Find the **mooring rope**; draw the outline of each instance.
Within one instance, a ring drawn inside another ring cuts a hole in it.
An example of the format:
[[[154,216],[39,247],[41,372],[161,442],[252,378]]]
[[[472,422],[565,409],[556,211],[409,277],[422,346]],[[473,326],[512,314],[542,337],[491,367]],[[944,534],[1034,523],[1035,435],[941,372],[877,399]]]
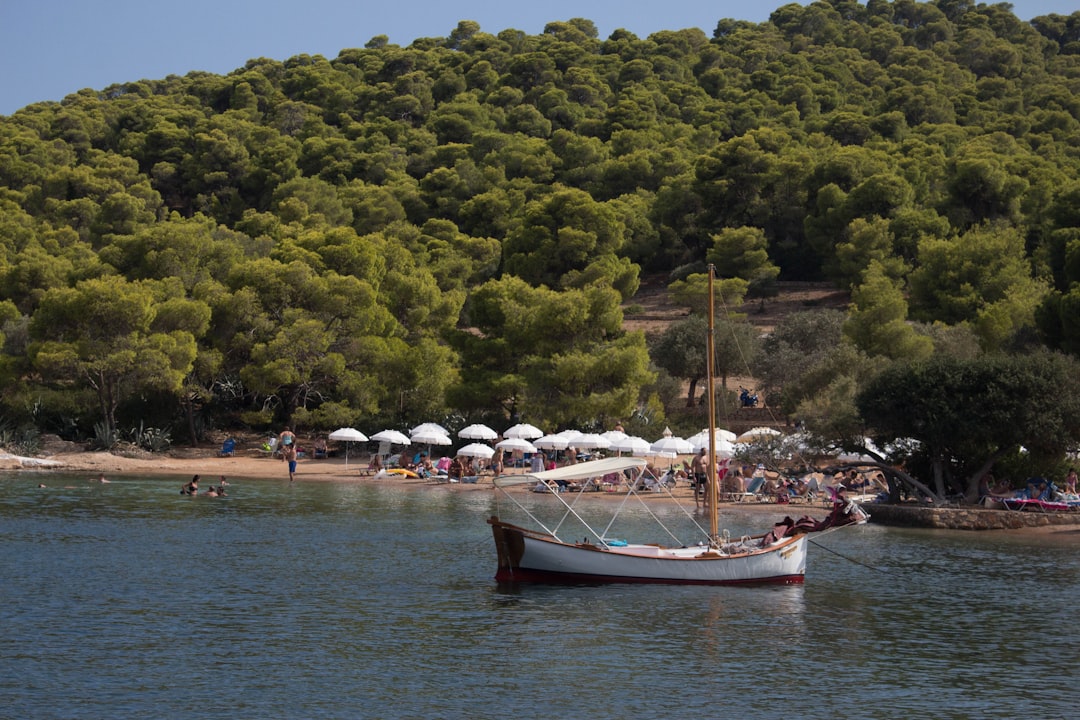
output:
[[[878,572],[887,573],[887,571],[877,567],[872,566],[838,552],[832,549],[815,542],[812,538],[808,538],[808,541],[815,546],[853,563]]]

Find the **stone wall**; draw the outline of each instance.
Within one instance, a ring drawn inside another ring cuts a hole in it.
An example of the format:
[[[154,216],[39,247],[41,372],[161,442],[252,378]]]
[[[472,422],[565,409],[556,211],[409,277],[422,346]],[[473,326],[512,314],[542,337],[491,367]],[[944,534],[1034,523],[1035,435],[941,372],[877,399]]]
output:
[[[1080,525],[1080,511],[1064,512],[1015,511],[960,507],[940,508],[906,505],[870,504],[864,507],[871,515],[870,522],[885,525],[942,529],[983,530],[996,530],[1057,525]]]

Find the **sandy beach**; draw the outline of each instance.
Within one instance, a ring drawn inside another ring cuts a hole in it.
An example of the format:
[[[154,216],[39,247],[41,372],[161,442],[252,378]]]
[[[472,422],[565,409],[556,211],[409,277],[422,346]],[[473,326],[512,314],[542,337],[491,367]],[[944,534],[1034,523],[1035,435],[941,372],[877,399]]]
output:
[[[47,445],[39,457],[27,458],[9,454],[0,454],[0,471],[22,471],[39,473],[47,487],[49,473],[86,473],[88,481],[103,473],[107,478],[128,475],[189,476],[198,474],[205,480],[215,481],[219,478],[270,481],[288,481],[287,463],[258,449],[255,443],[242,444],[233,456],[220,457],[219,447],[175,447],[166,453],[133,452],[119,453],[85,451],[74,443],[54,442]],[[348,458],[336,455],[321,459],[301,458],[298,463],[295,482],[334,482],[378,484],[446,492],[494,492],[491,475],[482,475],[478,483],[446,483],[428,479],[375,475],[367,472],[368,460],[367,454],[359,453]],[[786,515],[824,517],[829,509],[818,503],[781,505],[769,502],[723,502],[722,507],[782,517]],[[1064,541],[1075,542],[1080,530],[1076,525],[1059,525],[992,531],[1014,534],[1053,535]],[[693,508],[694,502],[692,488],[684,485],[675,489],[671,495],[645,492],[641,496],[651,503],[678,502]],[[622,492],[584,493],[582,498],[591,501],[621,500]],[[511,492],[531,492],[526,485]]]
[[[136,451],[118,453],[86,451],[75,444],[55,441],[46,444],[40,457],[31,459],[0,454],[0,471],[29,471],[41,474],[47,486],[49,473],[85,473],[89,481],[102,473],[108,478],[128,475],[187,476],[198,474],[206,481],[215,482],[219,477],[266,481],[288,481],[287,463],[257,448],[254,442],[241,443],[233,456],[220,457],[220,446],[192,448],[180,446],[163,453]],[[342,453],[321,459],[303,457],[298,461],[295,482],[337,482],[379,484],[420,489],[429,488],[443,492],[494,492],[491,475],[481,475],[478,483],[448,483],[427,479],[398,476],[380,477],[368,472],[368,457],[366,453],[349,454],[348,462]],[[740,508],[783,516],[808,514],[824,516],[828,511],[821,504],[781,506],[771,503],[747,503],[736,503]],[[649,502],[677,502],[694,506],[693,490],[685,484],[674,489],[671,495],[656,493],[642,493]],[[584,498],[599,501],[620,500],[624,495],[619,492],[584,493]],[[528,486],[520,486],[510,492],[530,492]]]

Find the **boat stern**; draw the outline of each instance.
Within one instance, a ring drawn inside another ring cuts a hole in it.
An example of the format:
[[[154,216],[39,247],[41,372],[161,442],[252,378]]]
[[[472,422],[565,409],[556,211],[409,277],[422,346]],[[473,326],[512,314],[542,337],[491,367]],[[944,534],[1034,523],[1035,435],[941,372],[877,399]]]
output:
[[[514,581],[514,571],[520,569],[520,563],[525,550],[525,542],[521,530],[515,526],[501,522],[498,517],[493,515],[487,521],[491,525],[497,553],[497,571],[494,579],[501,582]]]

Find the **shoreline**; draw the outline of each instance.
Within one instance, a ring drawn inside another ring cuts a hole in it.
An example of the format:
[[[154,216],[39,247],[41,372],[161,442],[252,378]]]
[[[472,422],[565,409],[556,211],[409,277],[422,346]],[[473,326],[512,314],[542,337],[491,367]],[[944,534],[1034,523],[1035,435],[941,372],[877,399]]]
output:
[[[111,453],[65,449],[42,458],[23,458],[11,455],[0,455],[0,472],[30,473],[43,477],[56,473],[98,475],[114,475],[187,476],[199,474],[211,485],[220,476],[256,481],[288,481],[286,462],[261,454],[252,456],[250,449],[229,457],[220,457],[216,450],[197,448],[175,448],[167,454],[142,453],[135,457]],[[344,457],[330,457],[323,459],[303,458],[298,463],[295,482],[330,482],[359,483],[417,489],[434,488],[451,492],[493,491],[492,476],[481,476],[479,483],[442,483],[427,479],[365,475],[368,459],[349,460],[347,465]],[[720,508],[781,516],[825,516],[829,509],[819,504],[796,503],[785,505],[755,502],[721,502]],[[1073,541],[1080,532],[1080,512],[1075,521],[1056,524],[980,529],[979,532],[1033,535],[1055,535],[1066,541]],[[671,496],[643,493],[648,502],[670,503],[694,502],[691,487],[677,487]],[[595,501],[607,501],[622,497],[623,493],[584,493],[581,498]],[[928,527],[923,523],[891,522],[887,524],[909,527]],[[959,514],[973,508],[957,508]],[[866,507],[873,516],[874,505]],[[520,492],[531,492],[525,485]]]

